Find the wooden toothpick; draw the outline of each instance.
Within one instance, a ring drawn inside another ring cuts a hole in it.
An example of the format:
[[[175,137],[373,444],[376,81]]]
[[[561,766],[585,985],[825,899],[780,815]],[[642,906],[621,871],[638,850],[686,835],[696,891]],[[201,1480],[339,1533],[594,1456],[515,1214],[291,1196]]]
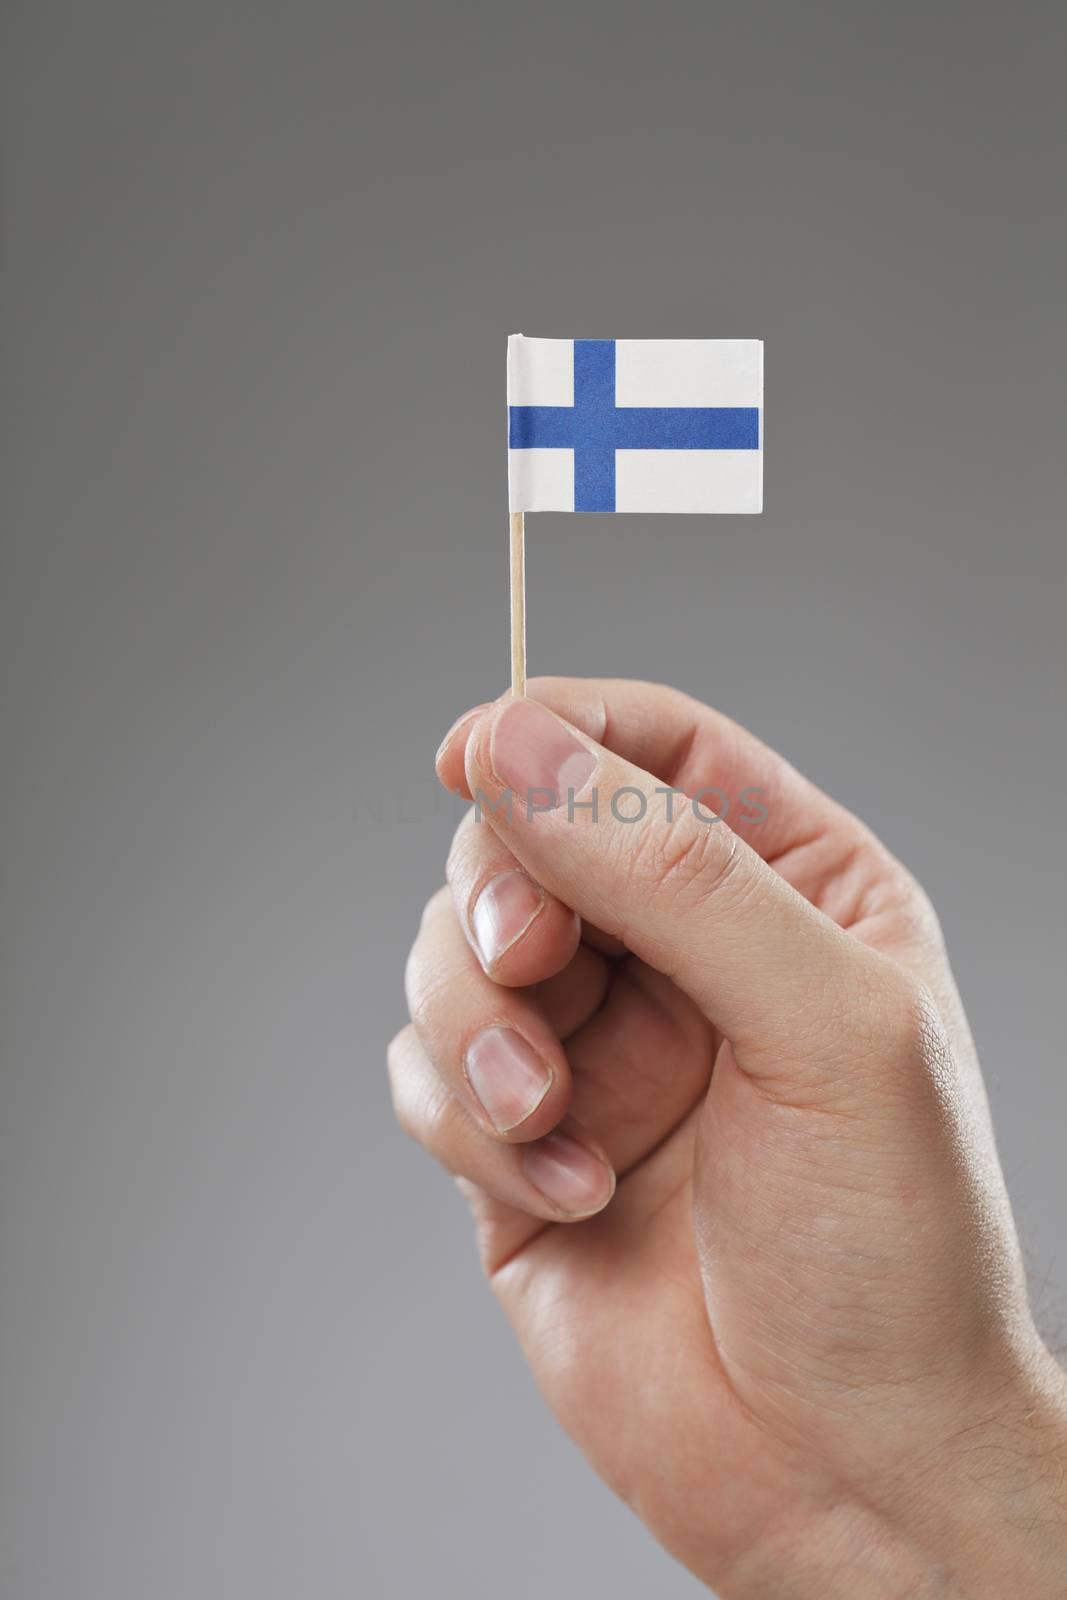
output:
[[[511,689],[513,697],[524,697],[526,692],[525,586],[524,531],[524,512],[510,513],[511,665]]]

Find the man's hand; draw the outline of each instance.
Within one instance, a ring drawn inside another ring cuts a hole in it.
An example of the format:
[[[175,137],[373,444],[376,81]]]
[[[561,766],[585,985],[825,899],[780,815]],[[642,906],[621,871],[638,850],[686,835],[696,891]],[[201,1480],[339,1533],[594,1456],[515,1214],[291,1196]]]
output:
[[[865,827],[737,725],[671,689],[632,683],[538,680],[526,701],[502,700],[459,720],[437,756],[442,782],[479,802],[456,833],[444,889],[429,902],[407,971],[412,1024],[392,1043],[389,1065],[400,1123],[460,1179],[476,1219],[483,1263],[550,1404],[591,1462],[668,1548],[723,1596],[796,1600],[918,1595],[1067,1595],[1067,1405],[1062,1376],[1035,1334],[974,1050],[931,908],[914,880]]]

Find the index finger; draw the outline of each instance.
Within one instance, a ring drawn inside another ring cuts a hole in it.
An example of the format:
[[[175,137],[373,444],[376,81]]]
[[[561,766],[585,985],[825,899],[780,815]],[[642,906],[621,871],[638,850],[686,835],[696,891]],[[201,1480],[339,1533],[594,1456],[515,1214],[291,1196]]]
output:
[[[820,897],[837,863],[847,856],[854,862],[846,892],[855,894],[864,882],[896,865],[888,851],[859,819],[823,792],[777,752],[725,714],[670,686],[630,680],[543,677],[529,680],[528,698],[537,700],[606,749],[636,765],[719,817],[802,893],[839,921],[844,920],[837,904],[824,904]],[[491,702],[469,711],[451,727],[437,754],[437,773],[445,787],[473,800],[464,769],[467,743]]]

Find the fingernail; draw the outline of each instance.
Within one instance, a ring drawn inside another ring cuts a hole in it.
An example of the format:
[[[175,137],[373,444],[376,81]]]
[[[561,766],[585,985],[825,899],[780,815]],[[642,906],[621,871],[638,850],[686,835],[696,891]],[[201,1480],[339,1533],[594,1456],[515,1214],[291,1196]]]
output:
[[[486,1029],[474,1039],[468,1049],[465,1063],[468,1082],[489,1119],[498,1132],[506,1133],[527,1119],[542,1101],[551,1083],[551,1071],[525,1039],[510,1028],[496,1025]]]
[[[535,701],[520,699],[508,704],[494,725],[491,743],[491,759],[496,776],[513,791],[552,793],[557,807],[570,791],[578,793],[596,768],[596,756],[562,723]]]
[[[435,768],[439,763],[446,750],[466,724],[470,724],[487,709],[491,703],[487,702],[474,707],[463,714],[453,723],[439,746],[435,756]]]
[[[477,897],[471,916],[473,937],[483,965],[488,969],[527,929],[544,904],[544,893],[523,871],[515,869],[502,873],[490,880]]]
[[[552,1204],[569,1215],[577,1217],[591,1214],[602,1209],[613,1196],[615,1184],[614,1175],[606,1165],[575,1140],[565,1134],[555,1132],[523,1149],[522,1162],[527,1177]]]

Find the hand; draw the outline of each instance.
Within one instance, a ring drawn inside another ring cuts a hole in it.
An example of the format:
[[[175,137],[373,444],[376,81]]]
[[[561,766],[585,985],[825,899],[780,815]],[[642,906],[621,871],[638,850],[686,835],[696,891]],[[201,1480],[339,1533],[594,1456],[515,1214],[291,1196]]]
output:
[[[400,1123],[458,1177],[473,1209],[484,1265],[550,1405],[596,1469],[679,1559],[727,1600],[947,1595],[1040,1597],[1067,1594],[1067,1406],[1063,1377],[1035,1333],[975,1053],[932,910],[915,881],[864,826],[736,724],[672,690],[638,683],[535,681],[527,701],[502,700],[460,719],[438,753],[441,781],[480,802],[457,830],[444,888],[429,903],[407,969],[412,1022],[390,1047],[391,1078]],[[684,797],[713,788],[698,808]]]

